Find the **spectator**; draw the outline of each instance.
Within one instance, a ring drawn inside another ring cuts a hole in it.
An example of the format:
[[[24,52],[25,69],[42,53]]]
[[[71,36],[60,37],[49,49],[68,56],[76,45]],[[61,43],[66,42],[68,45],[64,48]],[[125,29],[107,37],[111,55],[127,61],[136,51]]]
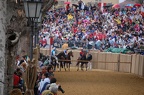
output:
[[[38,87],[39,93],[39,95],[41,95],[43,91],[47,89],[47,85],[51,84],[50,83],[50,79],[48,77],[48,73],[44,73],[46,74],[42,74],[42,78],[39,84],[39,89]]]
[[[125,35],[128,35],[131,37],[127,40],[134,41],[131,39],[135,38],[135,36],[131,36],[133,33],[138,33],[140,39],[143,39],[142,35],[144,31],[143,26],[144,28],[144,20],[142,17],[143,5],[140,7],[134,7],[130,9],[126,8],[126,7],[122,9],[110,9],[112,8],[106,9],[105,10],[105,7],[103,12],[100,11],[98,7],[92,5],[88,6],[84,5],[83,1],[79,0],[78,4],[79,10],[77,8],[75,12],[74,11],[70,11],[67,15],[67,10],[72,8],[68,5],[67,4],[67,8],[56,9],[55,11],[51,11],[47,12],[46,18],[43,22],[43,29],[40,31],[41,39],[46,38],[44,37],[48,38],[50,35],[50,24],[52,27],[51,32],[54,37],[54,40],[59,39],[61,40],[57,41],[57,42],[60,46],[63,44],[68,41],[73,40],[76,47],[82,47],[81,44],[85,45],[84,48],[90,48],[88,47],[88,43],[92,41],[96,44],[95,49],[98,49],[102,51],[107,48],[109,47],[120,48],[125,48],[125,46],[130,46],[127,44],[130,44],[131,42],[131,46],[137,47],[138,46],[132,44],[133,42],[126,41]],[[85,7],[85,9],[82,8],[83,4]],[[86,42],[86,38],[87,40],[89,42]],[[136,44],[139,46],[141,44]],[[92,11],[90,10],[88,9],[92,9]],[[49,41],[47,39],[45,41]],[[60,13],[59,14],[59,15],[56,14]]]
[[[22,95],[21,90],[19,89],[12,89],[14,90],[10,91],[10,95]]]
[[[20,78],[17,74],[17,72],[14,72],[13,79],[14,80],[13,83],[13,88],[17,88],[20,89],[20,84],[19,86],[20,80]]]

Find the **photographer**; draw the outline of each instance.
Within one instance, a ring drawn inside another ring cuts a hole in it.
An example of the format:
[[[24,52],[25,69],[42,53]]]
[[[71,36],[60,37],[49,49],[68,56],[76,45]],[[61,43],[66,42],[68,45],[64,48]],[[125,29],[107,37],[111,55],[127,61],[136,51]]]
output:
[[[56,93],[57,93],[58,90],[62,92],[62,93],[66,93],[65,92],[61,87],[62,86],[58,84],[57,86],[56,81],[57,81],[56,78],[52,78],[50,81],[51,85],[50,85],[49,89],[51,92],[55,92],[56,88],[57,88],[57,89]],[[56,94],[54,94],[54,95],[58,95]],[[54,89],[54,87],[55,87],[55,88]]]
[[[57,82],[56,78],[52,78],[50,81],[51,84],[50,85],[49,90],[47,90],[43,91],[42,95],[57,95],[57,92],[58,90],[62,92],[63,94],[65,92],[58,83],[58,85],[56,84],[56,80]]]

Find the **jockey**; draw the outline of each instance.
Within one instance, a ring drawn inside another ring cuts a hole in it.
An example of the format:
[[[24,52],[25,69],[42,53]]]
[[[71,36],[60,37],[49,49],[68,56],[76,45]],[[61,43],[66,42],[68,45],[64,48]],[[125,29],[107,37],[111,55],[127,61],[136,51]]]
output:
[[[54,56],[55,56],[56,52],[56,48],[54,47],[51,52],[51,55]]]
[[[84,50],[82,48],[80,52],[80,56],[81,58],[84,54]]]
[[[65,56],[66,58],[67,54],[68,49],[66,49],[64,51]]]
[[[54,47],[51,52],[51,56],[53,56],[56,60],[57,64],[58,62],[58,58],[56,56],[56,48]]]
[[[79,54],[80,54],[80,58],[79,56],[78,58],[80,61],[81,59],[82,58],[84,54],[84,50],[82,48]]]

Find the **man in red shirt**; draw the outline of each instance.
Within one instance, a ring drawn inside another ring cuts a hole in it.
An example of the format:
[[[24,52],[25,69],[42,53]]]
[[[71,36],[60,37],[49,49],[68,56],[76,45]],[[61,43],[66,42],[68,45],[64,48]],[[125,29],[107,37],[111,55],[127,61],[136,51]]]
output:
[[[81,58],[84,54],[84,52],[82,48],[80,52],[80,56]]]
[[[19,88],[20,78],[17,74],[18,73],[14,72],[13,79],[14,80],[13,83],[13,88]]]

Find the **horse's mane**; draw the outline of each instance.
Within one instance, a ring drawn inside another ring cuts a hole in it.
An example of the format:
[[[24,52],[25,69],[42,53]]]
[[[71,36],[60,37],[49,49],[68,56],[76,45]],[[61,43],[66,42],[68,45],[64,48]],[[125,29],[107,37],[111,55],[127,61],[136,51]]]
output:
[[[71,51],[69,51],[68,54],[69,55],[73,54],[73,52]]]
[[[70,54],[74,52],[70,51],[67,53]]]

